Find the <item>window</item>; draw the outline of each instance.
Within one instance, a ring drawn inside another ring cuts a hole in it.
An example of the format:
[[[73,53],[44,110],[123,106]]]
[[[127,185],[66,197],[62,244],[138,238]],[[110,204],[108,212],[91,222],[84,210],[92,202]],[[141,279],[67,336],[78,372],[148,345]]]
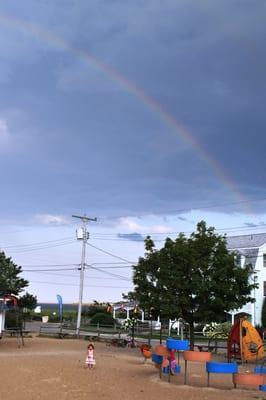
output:
[[[266,296],[266,281],[264,281],[264,291],[263,295]]]
[[[236,253],[235,256],[235,264],[239,267],[241,267],[241,258],[242,258],[240,253]]]
[[[266,269],[266,254],[263,254],[263,265]]]

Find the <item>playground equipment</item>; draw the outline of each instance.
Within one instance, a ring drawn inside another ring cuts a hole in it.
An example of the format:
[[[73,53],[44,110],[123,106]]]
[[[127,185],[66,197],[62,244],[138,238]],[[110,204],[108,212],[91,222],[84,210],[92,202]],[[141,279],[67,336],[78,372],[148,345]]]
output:
[[[166,341],[166,346],[169,350],[173,350],[177,351],[178,357],[178,364],[180,364],[180,351],[183,351],[188,350],[189,346],[189,341],[187,340],[180,340],[169,338]]]
[[[188,361],[201,362],[205,362],[210,361],[212,357],[212,353],[210,352],[202,352],[187,350],[189,351],[185,351],[184,350],[183,357],[185,361],[185,369],[184,384],[187,384],[187,363]]]
[[[233,381],[235,388],[239,385],[255,386],[259,387],[263,385],[264,381],[264,379],[263,375],[259,374],[251,373],[237,373],[233,375]]]
[[[144,344],[140,345],[140,350],[144,358],[144,364],[147,360],[148,359],[152,357],[152,352],[149,345],[147,344]]]
[[[232,382],[235,388],[239,385],[252,386],[257,386],[259,390],[266,391],[266,385],[264,385],[264,374],[266,374],[266,367],[263,366],[266,359],[263,359],[262,365],[255,368],[253,373],[247,372],[239,372],[237,362],[222,362],[212,361],[212,353],[208,351],[194,351],[188,350],[189,346],[189,340],[181,340],[169,338],[166,341],[166,346],[162,345],[157,345],[155,348],[155,353],[152,354],[152,360],[155,365],[155,368],[159,370],[160,376],[162,378],[162,374],[168,374],[168,382],[170,382],[170,374],[179,374],[181,371],[181,367],[179,362],[175,366],[171,368],[170,357],[170,351],[177,351],[175,352],[183,351],[183,358],[185,362],[184,383],[187,384],[188,362],[205,362],[207,377],[207,387],[210,387],[210,378],[211,374],[232,374]]]
[[[254,373],[256,374],[265,375],[266,373],[266,367],[264,367],[265,361],[266,361],[264,357],[262,364],[260,365],[262,366],[258,366],[254,368]],[[262,391],[266,391],[266,385],[264,384],[263,384],[259,386],[259,390]]]
[[[155,352],[152,356],[152,360],[155,364],[155,367],[159,369],[160,373],[160,379],[162,373],[168,374],[168,380],[170,383],[170,375],[180,373],[181,369],[179,362],[179,351],[187,349],[190,343],[186,340],[180,340],[168,338],[166,342],[166,346],[160,344],[155,347]],[[174,354],[177,350],[178,354],[178,363],[176,366],[176,362]]]
[[[210,384],[210,373],[223,374],[236,374],[238,371],[238,367],[237,363],[233,363],[213,362],[206,362],[206,366],[207,378],[207,385],[209,388]]]
[[[16,296],[9,294],[5,295],[4,294],[1,304],[1,331],[7,329],[4,329],[5,321],[5,315],[7,310],[11,310],[14,311],[15,315],[15,319],[16,323],[14,327],[11,328],[11,332],[15,334],[17,338],[18,348],[21,345],[25,346],[24,345],[24,340],[22,330],[22,324],[20,318],[20,310],[18,306],[18,300]]]
[[[228,359],[239,359],[243,362],[247,362],[251,361],[255,362],[260,359],[264,358],[264,349],[263,342],[258,332],[246,318],[243,318],[236,322],[231,329],[228,340],[227,349]]]

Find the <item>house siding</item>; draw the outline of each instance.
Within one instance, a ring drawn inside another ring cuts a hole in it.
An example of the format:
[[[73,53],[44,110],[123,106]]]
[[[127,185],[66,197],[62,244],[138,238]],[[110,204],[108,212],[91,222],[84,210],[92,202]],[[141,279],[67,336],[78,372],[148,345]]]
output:
[[[266,254],[266,234],[257,234],[253,235],[246,235],[227,238],[228,250],[237,252],[241,254],[241,267],[248,264],[252,264],[252,268],[255,270],[251,277],[251,282],[254,282],[254,277],[259,286],[250,294],[255,299],[255,303],[248,303],[241,309],[232,311],[232,314],[236,314],[242,312],[248,313],[251,317],[251,321],[253,325],[261,325],[261,314],[264,298],[264,282],[266,282],[266,267],[264,267],[263,255]]]

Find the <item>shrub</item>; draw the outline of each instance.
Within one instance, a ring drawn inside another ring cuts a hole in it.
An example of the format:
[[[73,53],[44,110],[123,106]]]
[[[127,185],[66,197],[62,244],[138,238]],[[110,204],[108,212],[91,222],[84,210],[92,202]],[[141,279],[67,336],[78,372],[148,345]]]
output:
[[[92,317],[97,314],[100,313],[106,313],[106,306],[98,305],[91,305],[86,307],[85,307],[82,312],[82,316],[85,317]]]
[[[112,316],[108,313],[97,313],[91,318],[90,323],[94,325],[95,324],[99,324],[97,323],[104,325],[113,325],[115,321]]]
[[[227,339],[229,335],[231,328],[231,323],[229,322],[221,323],[219,324],[215,322],[211,322],[213,323],[207,324],[205,325],[202,331],[204,336],[206,337],[213,338],[221,338]]]

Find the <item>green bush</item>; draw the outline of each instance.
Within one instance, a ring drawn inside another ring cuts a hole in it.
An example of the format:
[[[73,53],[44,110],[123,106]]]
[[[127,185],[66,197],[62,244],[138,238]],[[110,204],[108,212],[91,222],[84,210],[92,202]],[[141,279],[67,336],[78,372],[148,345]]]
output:
[[[202,331],[204,336],[206,337],[213,338],[222,338],[227,339],[229,335],[231,328],[231,323],[229,322],[219,323],[213,322],[209,324],[207,324],[205,325]]]
[[[82,315],[84,317],[92,317],[96,314],[101,313],[106,313],[106,306],[98,305],[91,305],[83,308]]]
[[[33,320],[31,321],[42,321],[42,316],[37,314],[34,315],[33,314],[31,319]]]
[[[109,314],[111,313],[97,313],[91,318],[90,322],[93,326],[95,323],[95,325],[99,323],[101,325],[113,325],[115,321],[111,315]]]
[[[63,314],[63,320],[66,322],[71,322],[76,321],[77,317],[77,312],[75,311],[64,311]]]

